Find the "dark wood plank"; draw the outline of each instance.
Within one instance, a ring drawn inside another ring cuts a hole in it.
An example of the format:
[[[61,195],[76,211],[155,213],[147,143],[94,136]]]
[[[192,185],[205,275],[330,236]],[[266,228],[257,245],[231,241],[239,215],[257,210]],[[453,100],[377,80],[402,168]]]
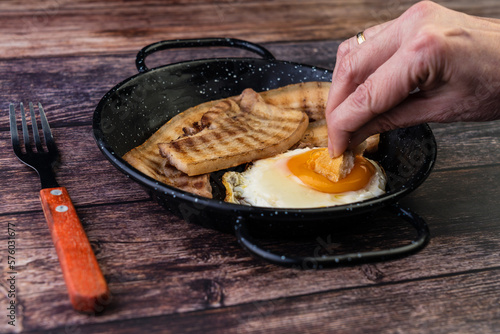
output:
[[[432,124],[439,150],[435,169],[426,182],[399,203],[412,209],[427,220],[433,237],[425,249],[414,255],[396,260],[317,271],[281,268],[252,257],[240,247],[233,235],[184,222],[152,202],[140,187],[115,170],[100,153],[92,138],[91,123],[93,110],[103,94],[120,81],[135,74],[135,54],[142,47],[157,40],[218,35],[242,38],[262,43],[279,58],[333,69],[338,43],[371,25],[394,18],[416,1],[385,2],[381,1],[213,0],[149,0],[136,2],[122,0],[100,1],[94,0],[21,2],[0,1],[0,18],[4,27],[0,39],[0,97],[4,102],[0,116],[0,220],[5,231],[0,234],[0,244],[6,245],[6,224],[16,224],[17,325],[14,329],[4,321],[0,322],[0,332],[64,333],[213,332],[309,332],[363,333],[367,332],[408,333],[495,333],[500,326],[498,273],[500,248],[497,194],[500,184],[500,122]],[[83,315],[72,311],[56,255],[38,199],[39,182],[35,173],[15,159],[10,146],[7,111],[9,102],[43,102],[63,157],[57,168],[58,181],[67,186],[114,297],[103,314]],[[306,255],[319,251],[341,252],[399,244],[411,236],[411,229],[386,216],[349,226],[334,226],[316,237],[287,240],[268,239],[260,241],[269,248]],[[192,50],[162,51],[147,58],[151,67],[188,59],[231,55],[252,56],[250,52],[222,49]],[[446,0],[439,3],[474,15],[500,17],[500,4],[495,1]],[[0,307],[8,304],[8,282],[4,279],[0,285]],[[8,274],[4,265],[2,278]]]
[[[265,294],[266,300],[250,302],[232,306],[210,307],[203,311],[174,310],[167,314],[142,318],[137,318],[130,314],[118,321],[105,321],[107,314],[96,317],[83,317],[78,323],[66,318],[65,328],[79,329],[86,332],[99,333],[134,333],[145,330],[152,331],[166,330],[171,333],[228,332],[260,332],[264,331],[281,332],[323,332],[327,330],[339,333],[393,332],[397,330],[406,333],[439,332],[470,333],[494,333],[499,324],[499,284],[497,278],[500,268],[471,273],[437,276],[419,280],[404,280],[397,283],[370,285],[355,289],[333,289],[327,292],[275,298]],[[171,305],[170,297],[177,294],[173,288],[158,296],[163,302],[155,306]],[[204,281],[193,285],[206,290],[198,295],[200,299],[209,291],[221,291],[221,287],[210,287],[209,283]],[[139,292],[148,292],[149,298],[153,298],[156,293],[150,290]],[[304,279],[299,276],[296,280]],[[24,326],[29,330],[31,326]]]
[[[498,164],[500,161],[500,151],[498,150],[500,143],[500,137],[498,132],[500,129],[500,120],[486,123],[472,123],[436,124],[431,125],[437,141],[438,149],[438,156],[436,166],[437,169],[457,168],[491,164]]]
[[[196,38],[219,36],[240,38],[258,42],[345,39],[368,27],[397,17],[416,1],[408,0],[394,2],[372,1],[312,1],[281,0],[240,2],[228,1],[173,1],[167,2],[153,1],[137,4],[121,1],[104,2],[100,4],[95,1],[63,2],[55,1],[25,6],[20,2],[1,2],[0,7],[0,18],[4,28],[0,42],[1,58],[60,55],[68,55],[125,52],[138,49],[146,44],[163,39]],[[495,2],[477,4],[466,0],[456,1],[438,1],[446,6],[475,15],[495,17],[500,17],[500,6]]]
[[[0,61],[0,72],[2,76],[0,83],[1,90],[0,95],[5,104],[2,107],[5,111],[8,107],[7,102],[15,103],[32,101],[39,102],[43,104],[52,127],[56,127],[65,124],[90,124],[93,110],[102,96],[116,84],[137,72],[134,65],[135,54],[123,57],[115,56],[92,57],[88,58],[79,57],[28,59],[20,59],[5,61]],[[1,113],[1,128],[7,129],[8,124],[8,113]]]
[[[370,287],[353,290],[334,291],[326,294],[318,294],[258,302],[202,312],[194,312],[141,319],[134,319],[111,323],[86,325],[75,325],[74,328],[94,333],[135,333],[146,330],[151,332],[184,333],[260,333],[264,332],[283,333],[297,332],[318,333],[332,332],[337,333],[461,333],[495,333],[500,325],[498,282],[495,278],[499,273],[499,269],[466,275],[455,275],[432,278],[425,281],[409,282]]]
[[[43,104],[52,126],[57,127],[65,125],[86,124],[91,124],[92,114],[99,101],[106,92],[123,80],[138,73],[135,66],[135,58],[140,46],[135,52],[119,55],[104,55],[80,57],[56,57],[0,60],[0,98],[6,103],[1,109],[8,109],[8,102],[26,102],[30,101],[39,102]],[[312,65],[333,69],[338,41],[329,41],[318,43],[307,42],[295,44],[288,43],[264,45],[279,59],[306,63]],[[174,51],[162,51],[147,58],[147,64],[151,68],[176,62],[209,57],[259,57],[249,52],[238,50],[221,48],[223,49],[189,49]],[[0,113],[0,129],[8,129],[8,113]]]
[[[145,192],[134,183],[128,181],[123,174],[119,173],[101,154],[93,138],[90,126],[57,128],[52,131],[61,154],[60,162],[55,167],[58,182],[67,188],[76,206],[113,202],[142,200],[148,198]],[[1,192],[4,199],[3,213],[9,212],[39,210],[39,198],[40,182],[36,173],[18,160],[13,153],[10,141],[10,134],[6,131],[2,131],[0,145],[1,150],[0,157],[1,164],[0,168],[3,178],[2,182],[3,186]]]
[[[153,202],[110,204],[77,208],[78,212],[93,246],[114,298],[107,311],[99,317],[90,317],[73,312],[69,305],[56,256],[41,211],[34,210],[30,213],[3,216],[4,221],[16,224],[20,259],[17,269],[23,278],[18,284],[23,315],[22,323],[25,329],[52,328],[64,321],[70,326],[86,323],[98,323],[203,310],[237,305],[252,304],[296,296],[308,296],[331,291],[344,291],[373,285],[382,286],[398,282],[426,280],[441,276],[457,275],[498,268],[499,232],[498,218],[500,209],[496,204],[496,194],[499,186],[500,170],[495,166],[452,171],[435,172],[424,185],[402,202],[403,206],[409,206],[428,220],[433,239],[423,251],[407,258],[373,264],[316,271],[303,271],[278,267],[250,257],[237,243],[234,236],[194,225],[170,216]],[[379,243],[384,234],[398,233],[403,227],[379,224],[374,227],[365,226],[360,240],[349,235],[354,231],[337,231],[330,235],[333,243]],[[313,239],[307,243],[309,255],[318,247],[318,241]],[[474,187],[486,177],[489,181],[479,187]],[[452,204],[447,197],[448,193],[455,194]],[[455,182],[454,177],[458,177],[465,182]],[[4,303],[6,296],[1,296],[0,304]],[[0,242],[5,242],[5,236],[0,236]]]
[[[301,2],[297,1],[268,1],[262,2],[224,3],[199,3],[191,5],[176,4],[136,6],[115,4],[114,6],[89,7],[84,11],[78,8],[59,6],[42,11],[22,13],[12,11],[0,16],[5,25],[7,35],[4,43],[10,42],[9,48],[3,48],[2,57],[35,56],[61,54],[80,54],[84,53],[128,51],[139,48],[146,43],[164,39],[195,38],[218,36],[244,38],[255,42],[315,40],[339,38],[356,33],[349,25],[362,25],[370,14],[362,10],[351,12],[349,24],[345,21],[346,16],[341,14],[353,8],[345,2],[333,7],[330,2],[318,1]],[[21,36],[20,40],[12,46],[12,39],[7,36]]]

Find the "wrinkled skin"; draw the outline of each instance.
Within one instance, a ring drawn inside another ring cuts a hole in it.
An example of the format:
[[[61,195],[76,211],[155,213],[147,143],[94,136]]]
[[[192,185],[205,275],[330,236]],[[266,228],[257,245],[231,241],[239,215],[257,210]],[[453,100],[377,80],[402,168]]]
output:
[[[423,1],[411,7],[397,19],[369,28],[364,33],[366,41],[360,45],[355,36],[343,42],[339,47],[326,109],[330,154],[336,157],[349,147],[354,147],[370,135],[394,129],[429,122],[486,121],[500,119],[500,20],[475,17],[447,9],[430,1]]]

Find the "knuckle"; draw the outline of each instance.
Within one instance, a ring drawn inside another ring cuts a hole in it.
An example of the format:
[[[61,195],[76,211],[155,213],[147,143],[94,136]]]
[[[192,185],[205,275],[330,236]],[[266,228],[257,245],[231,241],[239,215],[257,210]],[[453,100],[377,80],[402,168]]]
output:
[[[434,15],[437,9],[438,5],[430,1],[421,1],[411,6],[403,15],[403,17],[406,16],[414,20],[416,19],[430,17],[428,16]]]
[[[417,33],[410,48],[413,60],[411,63],[410,70],[413,75],[416,76],[421,84],[430,83],[440,75],[443,68],[445,59],[447,59],[450,51],[444,36],[431,26],[427,26]]]
[[[346,56],[338,63],[337,68],[337,78],[338,80],[342,80],[344,82],[348,82],[353,80],[354,73],[354,64],[353,57],[351,56]]]
[[[373,107],[373,103],[372,90],[373,86],[372,81],[368,78],[365,82],[359,85],[352,96],[352,100],[351,101],[354,108],[358,110],[362,110],[363,112],[367,112],[375,114]]]
[[[398,124],[387,114],[382,114],[374,120],[376,131],[376,132],[381,133],[396,129],[402,126]]]
[[[349,40],[344,40],[339,46],[337,52],[337,60],[340,60],[347,56],[350,52],[350,45]]]
[[[441,33],[439,33],[439,29],[433,25],[426,25],[420,29],[416,34],[412,42],[412,46],[415,51],[426,50],[431,50],[440,49],[444,46],[444,41],[443,37]]]
[[[342,117],[341,113],[337,110],[335,110],[329,114],[326,118],[327,128],[333,130],[331,131],[340,130],[339,125],[342,124]]]

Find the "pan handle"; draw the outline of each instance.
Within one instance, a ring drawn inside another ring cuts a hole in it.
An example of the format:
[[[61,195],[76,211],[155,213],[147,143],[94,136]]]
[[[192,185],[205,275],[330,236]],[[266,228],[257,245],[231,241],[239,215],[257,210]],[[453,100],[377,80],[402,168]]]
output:
[[[275,58],[273,54],[262,46],[247,41],[229,38],[206,38],[202,39],[167,40],[154,43],[145,47],[139,51],[136,57],[136,66],[139,72],[142,73],[149,70],[145,63],[146,56],[158,51],[170,49],[181,48],[208,47],[231,47],[245,49],[251,51],[268,60],[274,60]]]
[[[419,216],[409,210],[401,208],[397,205],[388,206],[390,213],[397,216],[410,223],[417,231],[417,235],[416,240],[411,241],[409,244],[395,248],[382,250],[334,255],[304,257],[302,256],[289,256],[273,253],[260,247],[257,243],[250,235],[247,227],[244,218],[238,216],[235,226],[235,233],[240,244],[249,252],[269,262],[283,266],[304,269],[318,269],[342,265],[365,263],[379,260],[386,260],[411,254],[423,248],[428,242],[430,238],[430,233],[426,222]]]

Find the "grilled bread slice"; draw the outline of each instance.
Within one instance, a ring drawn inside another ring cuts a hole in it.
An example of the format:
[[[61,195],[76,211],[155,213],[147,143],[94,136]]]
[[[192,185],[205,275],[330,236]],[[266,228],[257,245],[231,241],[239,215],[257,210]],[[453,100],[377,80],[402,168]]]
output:
[[[245,89],[239,97],[222,100],[201,117],[201,131],[195,133],[167,143],[162,143],[158,145],[161,155],[167,159],[169,163],[190,176],[204,174],[275,155],[284,152],[301,139],[308,125],[308,117],[303,111],[291,109],[284,110],[283,108],[266,103],[260,95],[251,89]]]
[[[279,88],[259,93],[266,103],[267,103],[287,109],[303,110],[308,116],[311,123],[325,118],[325,110],[329,91],[331,84],[330,82],[305,82],[297,84],[289,85]]]

